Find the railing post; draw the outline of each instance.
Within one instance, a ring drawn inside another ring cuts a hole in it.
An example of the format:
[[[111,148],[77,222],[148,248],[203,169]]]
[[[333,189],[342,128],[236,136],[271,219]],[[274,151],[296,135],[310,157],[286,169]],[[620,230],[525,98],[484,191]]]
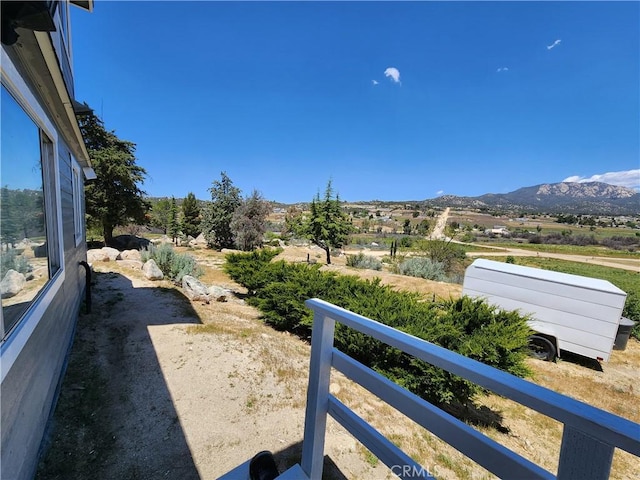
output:
[[[587,478],[591,480],[605,480],[609,479],[614,450],[613,446],[603,443],[565,424],[564,428],[559,461],[557,480],[582,480]]]
[[[335,324],[335,320],[314,311],[312,334],[308,389],[301,466],[306,475],[311,479],[318,479],[322,478],[326,424],[328,408],[328,400]]]

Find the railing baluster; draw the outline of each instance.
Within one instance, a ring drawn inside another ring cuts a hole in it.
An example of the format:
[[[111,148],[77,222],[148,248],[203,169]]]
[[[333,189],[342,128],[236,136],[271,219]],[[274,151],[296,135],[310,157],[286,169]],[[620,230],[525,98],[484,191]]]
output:
[[[335,325],[336,321],[480,385],[561,422],[564,426],[557,478],[561,480],[604,480],[609,478],[615,447],[640,457],[640,425],[625,419],[500,371],[397,330],[317,299],[304,302],[314,313],[307,405],[301,466],[308,479],[322,479],[326,424],[330,403],[329,387],[332,364],[353,380],[390,403],[436,435],[445,427],[438,416],[425,406],[425,414],[430,413],[430,418],[415,419],[420,401],[413,402],[405,412],[406,402],[390,398],[391,393],[402,395],[384,379],[354,367],[355,361],[333,349]],[[499,445],[492,445],[492,441],[480,439],[475,447],[479,450],[465,453],[472,459],[484,448],[489,449],[480,463],[494,473],[504,473],[503,461],[514,461],[519,469],[521,465],[525,475],[546,478],[552,474]],[[377,445],[377,433],[360,425],[359,421],[351,422],[347,407],[335,409],[338,402],[333,399],[331,414],[341,419],[358,438],[361,434],[371,450],[386,458],[392,449],[385,449],[389,444],[384,440]],[[483,435],[478,432],[468,432],[465,427],[453,434],[467,432],[470,440]],[[471,447],[457,437],[451,444],[462,442],[460,452]],[[452,436],[448,432],[442,436],[445,441]],[[497,466],[490,466],[493,461],[502,462]],[[455,422],[449,422],[455,431]]]
[[[322,478],[326,424],[329,401],[329,389],[334,337],[335,321],[321,313],[314,313],[314,317],[312,335],[308,390],[301,466],[306,475],[313,480]]]
[[[614,450],[614,447],[605,443],[599,441],[565,424],[563,433],[557,478],[560,480],[581,480],[585,479],[596,480],[605,480],[609,478]]]

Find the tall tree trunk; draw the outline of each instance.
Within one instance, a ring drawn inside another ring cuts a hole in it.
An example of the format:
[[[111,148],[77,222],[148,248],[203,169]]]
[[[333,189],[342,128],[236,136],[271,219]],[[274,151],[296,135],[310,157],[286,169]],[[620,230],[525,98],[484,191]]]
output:
[[[103,224],[103,233],[105,246],[111,246],[113,243],[113,229],[114,227],[110,225]]]
[[[330,252],[330,248],[332,247],[327,247],[325,248],[326,256],[326,261],[327,265],[330,265],[331,263]]]

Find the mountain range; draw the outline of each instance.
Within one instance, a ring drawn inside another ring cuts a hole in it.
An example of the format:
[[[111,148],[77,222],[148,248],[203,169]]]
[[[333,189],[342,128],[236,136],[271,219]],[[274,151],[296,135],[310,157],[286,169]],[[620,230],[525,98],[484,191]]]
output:
[[[640,192],[629,188],[598,182],[577,183],[573,182],[562,182],[560,183],[544,184],[528,187],[524,187],[509,193],[501,194],[486,194],[475,197],[445,195],[424,201],[429,205],[444,207],[458,207],[497,210],[517,210],[525,212],[548,213],[565,213],[599,215],[640,215]]]

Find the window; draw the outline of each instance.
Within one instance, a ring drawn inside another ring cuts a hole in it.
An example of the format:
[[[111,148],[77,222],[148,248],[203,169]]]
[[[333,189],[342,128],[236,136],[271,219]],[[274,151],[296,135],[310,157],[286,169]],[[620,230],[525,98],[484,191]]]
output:
[[[83,190],[82,173],[78,164],[73,159],[71,160],[72,166],[72,177],[73,206],[74,218],[74,231],[75,245],[78,246],[84,239],[84,217],[82,200],[83,198]]]
[[[39,295],[62,269],[58,224],[54,149],[52,141],[38,126],[3,85],[0,105],[1,153],[0,176],[1,181],[0,202],[0,263],[2,318],[0,325],[0,337],[3,341],[24,316]]]

